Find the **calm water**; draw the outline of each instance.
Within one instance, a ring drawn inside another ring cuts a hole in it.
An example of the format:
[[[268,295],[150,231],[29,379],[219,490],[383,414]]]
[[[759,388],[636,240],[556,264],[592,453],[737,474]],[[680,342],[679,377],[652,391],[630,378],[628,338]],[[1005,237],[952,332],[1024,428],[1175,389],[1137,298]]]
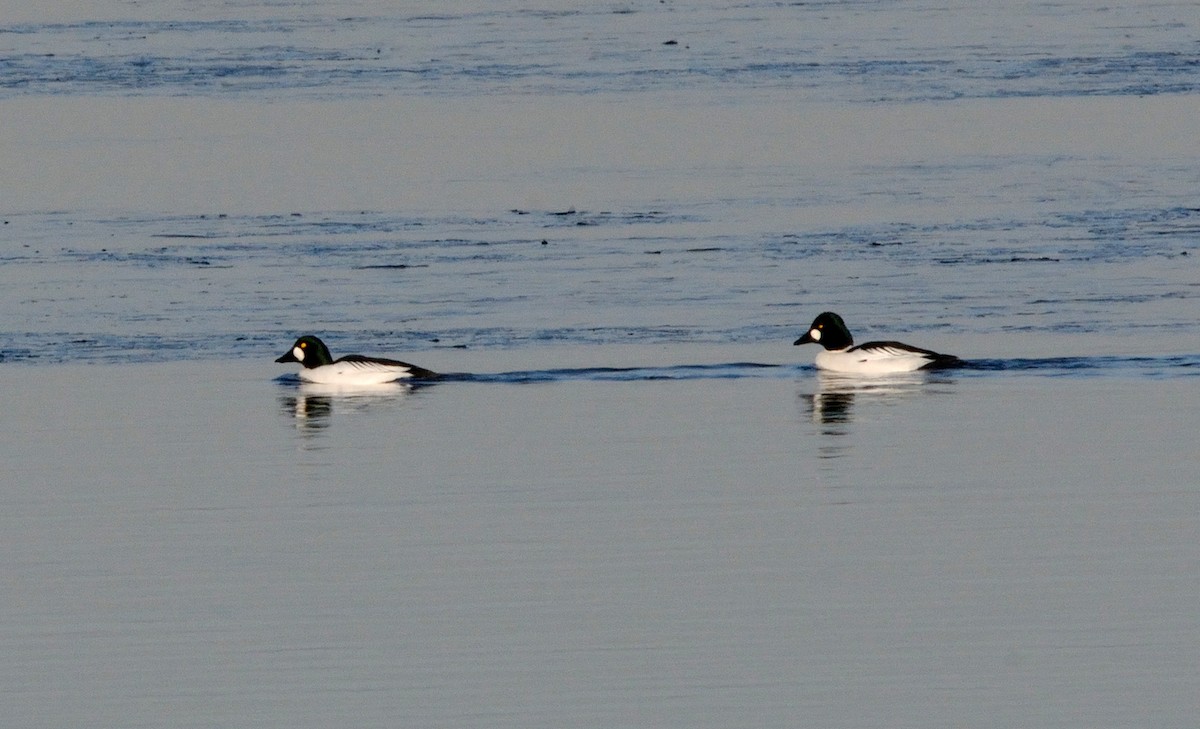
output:
[[[16,726],[941,727],[1191,726],[1200,710],[1198,455],[1200,331],[1198,308],[1200,8],[1174,3],[976,5],[874,2],[653,4],[301,3],[13,4],[0,0],[0,382],[3,389],[0,639],[4,716]],[[840,311],[859,338],[894,337],[966,357],[970,370],[862,382],[818,376],[792,339],[823,309]],[[346,393],[307,389],[273,359],[301,332],[321,334],[335,351],[389,355],[459,376],[431,387]]]
[[[1003,374],[859,383],[821,380],[808,371],[728,379],[453,383],[417,390],[334,396],[272,381],[269,364],[182,363],[5,368],[5,567],[0,670],[9,720],[23,726],[396,726],[1070,726],[1187,726],[1196,712],[1196,474],[1194,378],[1136,379]]]

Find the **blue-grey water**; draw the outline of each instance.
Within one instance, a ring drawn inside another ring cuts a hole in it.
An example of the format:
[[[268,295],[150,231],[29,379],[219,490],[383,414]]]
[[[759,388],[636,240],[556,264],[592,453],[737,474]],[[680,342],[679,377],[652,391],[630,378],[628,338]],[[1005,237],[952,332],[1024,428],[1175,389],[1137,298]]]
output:
[[[1200,377],[1200,8],[1178,3],[739,3],[311,2],[0,3],[0,429],[0,565],[0,712],[12,726],[765,727],[1191,727],[1200,713],[1200,458],[1195,447]],[[860,340],[891,337],[964,357],[967,369],[864,381],[818,375],[810,348],[790,345],[818,312],[838,310]],[[307,387],[275,360],[300,333],[320,334],[334,350],[397,357],[451,375],[432,386],[349,391]]]

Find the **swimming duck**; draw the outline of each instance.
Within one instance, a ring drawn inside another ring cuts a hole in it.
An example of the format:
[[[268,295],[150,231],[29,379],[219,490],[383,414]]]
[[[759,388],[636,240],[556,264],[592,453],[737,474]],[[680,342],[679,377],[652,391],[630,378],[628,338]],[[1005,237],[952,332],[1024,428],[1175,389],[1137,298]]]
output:
[[[876,341],[854,346],[852,336],[841,317],[835,313],[825,311],[814,320],[806,333],[795,341],[794,345],[817,343],[824,348],[815,357],[815,366],[819,369],[834,372],[857,374],[885,374],[957,367],[962,365],[962,361],[956,356],[939,353],[894,341]]]
[[[298,377],[304,382],[331,385],[371,385],[410,379],[424,380],[438,378],[437,373],[400,361],[353,354],[333,359],[327,346],[316,336],[306,335],[297,339],[288,352],[276,359],[277,363],[297,362],[303,365]]]

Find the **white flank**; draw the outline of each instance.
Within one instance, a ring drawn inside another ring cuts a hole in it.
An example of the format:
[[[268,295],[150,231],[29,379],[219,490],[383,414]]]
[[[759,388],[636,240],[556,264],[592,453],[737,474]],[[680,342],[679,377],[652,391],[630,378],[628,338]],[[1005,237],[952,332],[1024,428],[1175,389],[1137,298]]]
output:
[[[815,358],[815,366],[822,370],[850,374],[876,375],[915,371],[932,361],[928,356],[898,348],[873,348],[850,351],[820,351]]]
[[[412,377],[409,369],[405,367],[368,362],[352,362],[340,362],[309,369],[302,369],[299,374],[301,380],[309,383],[333,385],[371,385],[388,383]]]

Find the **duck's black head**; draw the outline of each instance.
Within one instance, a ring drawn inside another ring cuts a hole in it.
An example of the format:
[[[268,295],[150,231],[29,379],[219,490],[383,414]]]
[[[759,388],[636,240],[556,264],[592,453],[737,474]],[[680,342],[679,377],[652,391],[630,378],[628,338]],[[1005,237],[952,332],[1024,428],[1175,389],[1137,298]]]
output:
[[[297,362],[308,368],[313,368],[332,363],[332,357],[326,345],[317,337],[310,335],[306,335],[297,339],[290,350],[275,361],[279,363]]]
[[[818,343],[827,350],[840,350],[849,347],[853,344],[853,338],[841,317],[835,313],[829,312],[824,312],[815,319],[806,333],[794,342],[794,346],[810,343]]]

